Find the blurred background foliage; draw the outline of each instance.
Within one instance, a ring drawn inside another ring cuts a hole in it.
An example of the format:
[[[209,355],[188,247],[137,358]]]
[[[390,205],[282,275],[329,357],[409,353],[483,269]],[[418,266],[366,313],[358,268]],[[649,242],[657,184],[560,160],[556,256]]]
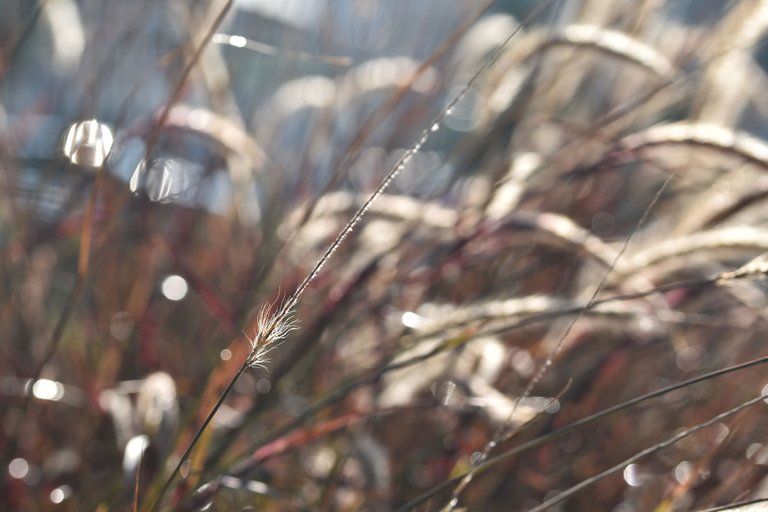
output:
[[[293,291],[355,210],[410,146],[421,148],[310,287],[297,311],[298,328],[272,355],[272,362],[242,375],[163,503],[176,510],[438,510],[450,500],[452,487],[435,488],[471,468],[498,430],[526,426],[490,453],[503,453],[620,402],[698,375],[766,355],[765,287],[759,279],[667,288],[662,292],[607,302],[575,316],[572,312],[596,299],[731,271],[768,249],[768,165],[766,84],[768,7],[760,1],[658,0],[461,1],[457,0],[243,0],[234,1],[4,0],[0,2],[0,335],[0,431],[3,510],[119,510],[148,508],[167,474],[249,350],[258,312]],[[666,394],[505,458],[475,477],[456,502],[469,510],[526,510],[662,441],[759,395],[767,382],[759,365]],[[763,403],[726,417],[663,450],[627,464],[552,510],[691,511],[767,496]],[[477,81],[471,78],[512,33],[514,37]],[[528,394],[526,389],[554,349],[557,357]],[[434,121],[471,80],[471,86],[445,117]]]

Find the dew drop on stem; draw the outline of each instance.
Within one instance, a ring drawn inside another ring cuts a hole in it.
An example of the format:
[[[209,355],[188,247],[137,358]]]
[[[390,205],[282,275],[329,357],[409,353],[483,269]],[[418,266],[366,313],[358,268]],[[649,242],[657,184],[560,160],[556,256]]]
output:
[[[113,147],[114,137],[111,128],[95,119],[91,119],[74,123],[69,127],[64,138],[63,153],[72,163],[87,168],[99,168],[105,163]]]
[[[444,405],[448,405],[452,401],[454,393],[456,388],[456,384],[451,381],[435,382],[432,387],[433,396],[437,399],[440,404]]]

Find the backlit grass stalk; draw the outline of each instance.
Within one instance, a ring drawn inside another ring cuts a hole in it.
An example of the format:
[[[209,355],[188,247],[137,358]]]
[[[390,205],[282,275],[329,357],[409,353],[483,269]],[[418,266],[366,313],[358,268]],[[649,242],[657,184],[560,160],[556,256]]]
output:
[[[165,494],[200,438],[240,377],[250,367],[264,367],[268,362],[268,354],[278,346],[280,341],[296,326],[294,313],[302,297],[309,286],[317,277],[327,262],[364,217],[371,207],[387,189],[412,158],[428,140],[431,134],[437,131],[444,120],[483,74],[498,58],[506,46],[515,36],[524,24],[516,28],[497,49],[495,53],[483,64],[446,106],[421,133],[416,143],[403,154],[369,197],[359,208],[346,224],[296,289],[278,309],[276,313],[270,314],[265,308],[260,312],[255,336],[249,340],[251,344],[250,352],[227,385],[199,428],[163,485],[151,509],[152,512],[157,510]],[[539,7],[532,12],[528,19],[533,19],[538,12],[551,2],[542,2]]]

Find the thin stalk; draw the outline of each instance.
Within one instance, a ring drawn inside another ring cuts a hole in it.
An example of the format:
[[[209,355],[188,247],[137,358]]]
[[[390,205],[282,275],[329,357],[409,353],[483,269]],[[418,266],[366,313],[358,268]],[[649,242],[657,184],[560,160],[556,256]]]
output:
[[[575,485],[533,508],[528,512],[541,512],[561,502],[581,490],[609,476],[621,471],[628,465],[634,463],[647,456],[662,450],[695,433],[743,410],[764,401],[767,396],[761,395],[744,402],[703,422],[682,431],[667,439],[641,451],[613,466]]]
[[[246,361],[238,370],[222,393],[209,414],[198,429],[173,470],[162,486],[149,512],[155,512],[158,508],[162,498],[172,483],[179,472],[184,462],[189,456],[192,450],[219,409],[243,372],[249,367]]]
[[[563,308],[522,318],[507,324],[488,329],[463,333],[445,340],[429,352],[405,360],[394,362],[390,361],[386,364],[352,380],[333,391],[327,396],[307,409],[303,413],[271,433],[251,447],[248,451],[253,452],[297,428],[321,411],[345,398],[349,393],[358,388],[375,382],[388,373],[413,366],[428,360],[444,352],[469,342],[473,339],[505,333],[513,330],[531,326],[562,316],[579,313],[587,306],[583,304]],[[629,300],[667,291],[711,285],[718,281],[717,277],[700,280],[672,283],[644,291],[612,296],[594,301],[589,308],[593,308],[612,301]],[[235,476],[247,473],[252,467],[252,460],[246,459],[235,466],[228,474]],[[701,380],[736,370],[730,367],[699,378]],[[640,401],[663,394],[664,390],[641,396]],[[444,482],[445,487],[458,483],[465,475],[463,474],[455,479]],[[745,367],[768,361],[767,357],[765,361],[761,360],[744,363]],[[699,380],[693,379],[677,386],[688,385]],[[484,463],[477,468],[479,472],[486,467]],[[678,387],[663,388],[672,391]]]
[[[478,467],[476,473],[480,474],[492,468],[507,459],[543,445],[579,428],[648,400],[662,396],[680,389],[725,375],[768,363],[768,356],[752,360],[720,369],[638,396],[577,420],[554,431],[531,440],[489,459]],[[395,512],[405,512],[422,504],[436,495],[462,480],[465,475],[460,475],[436,486],[399,508]]]

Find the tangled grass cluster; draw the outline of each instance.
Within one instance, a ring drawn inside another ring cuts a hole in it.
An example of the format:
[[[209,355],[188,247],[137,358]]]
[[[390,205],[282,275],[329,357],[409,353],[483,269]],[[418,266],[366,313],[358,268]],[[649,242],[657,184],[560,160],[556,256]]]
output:
[[[768,7],[761,1],[635,0],[272,2],[265,0],[166,1],[3,0],[0,24],[0,147],[4,196],[1,206],[0,388],[4,510],[579,510],[646,511],[754,510],[768,499],[768,447],[765,440],[766,292],[768,161],[766,88]]]

